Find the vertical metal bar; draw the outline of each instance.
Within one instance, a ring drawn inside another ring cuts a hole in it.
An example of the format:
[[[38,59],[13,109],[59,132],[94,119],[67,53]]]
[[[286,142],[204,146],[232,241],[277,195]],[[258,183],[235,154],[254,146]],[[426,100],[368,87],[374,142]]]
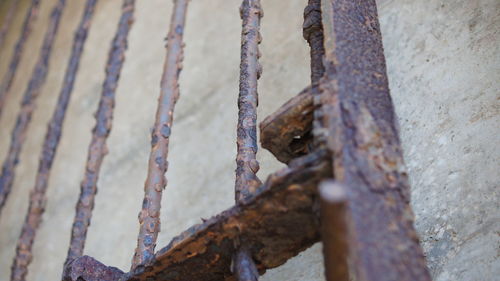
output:
[[[88,150],[87,160],[83,179],[80,188],[80,194],[76,206],[76,210],[72,228],[71,239],[65,264],[66,265],[74,259],[81,256],[83,253],[87,232],[91,220],[100,169],[104,158],[108,151],[106,145],[106,141],[111,131],[113,118],[113,112],[115,101],[116,90],[125,58],[125,54],[128,43],[128,37],[133,21],[135,6],[135,0],[123,0],[121,15],[115,35],[112,41],[108,57],[106,69],[106,76],[103,83],[99,105],[95,116],[96,120],[96,124],[92,132],[92,138]]]
[[[2,172],[2,184],[6,178],[6,183],[10,189],[14,175],[13,169],[15,165],[27,132],[27,130],[35,104],[36,99],[39,94],[48,74],[50,57],[62,14],[65,6],[66,0],[59,0],[52,11],[49,26],[46,32],[40,54],[30,81],[22,101],[21,111],[18,117],[12,136],[11,150],[10,151]],[[16,248],[16,255],[12,267],[11,276],[11,280],[16,281],[25,279],[27,272],[27,268],[31,261],[32,257],[32,247],[37,228],[40,223],[42,213],[44,209],[45,205],[44,191],[46,184],[48,174],[43,173],[46,167],[40,166],[36,184],[34,189],[30,194],[30,202],[29,207]],[[45,146],[42,155],[50,152],[45,150]],[[12,168],[8,171],[4,168]]]
[[[165,175],[168,167],[167,161],[169,140],[173,121],[173,116],[175,105],[179,97],[179,87],[178,80],[182,68],[183,52],[183,35],[187,9],[189,0],[175,0],[167,41],[167,55],[165,60],[161,84],[160,96],[156,114],[156,118],[152,134],[151,149],[148,165],[148,173],[144,189],[145,193],[141,210],[139,214],[139,219],[140,227],[138,236],[137,247],[132,262],[132,271],[139,266],[145,264],[153,258],[158,234],[160,227],[160,218],[161,198],[163,190],[166,186],[167,182]]]
[[[6,35],[11,25],[14,18],[14,15],[17,9],[19,2],[19,0],[12,0],[7,13],[2,24],[2,28],[0,30],[0,49],[2,49],[4,44]]]
[[[14,52],[11,59],[7,73],[4,76],[0,85],[0,119],[1,117],[6,100],[8,94],[13,83],[14,78],[25,47],[27,40],[31,33],[33,25],[37,18],[39,12],[40,0],[32,0],[24,20],[20,36],[14,48]],[[0,210],[3,204],[2,192],[0,187]]]
[[[332,181],[326,181],[321,183],[319,190],[321,199],[321,233],[323,244],[323,249],[324,255],[326,280],[331,281],[349,281],[349,273],[348,260],[350,236],[349,229],[348,206],[348,198],[346,188]]]
[[[240,72],[240,83],[238,103],[239,113],[238,112],[236,171],[235,192],[235,198],[237,203],[243,202],[262,184],[256,174],[259,169],[259,164],[256,159],[256,154],[258,149],[257,142],[257,131],[258,81],[262,73],[262,68],[258,61],[260,54],[258,46],[261,42],[260,23],[263,13],[260,2],[260,0],[243,0],[240,10],[242,22],[242,38]],[[258,280],[259,274],[252,259],[251,252],[244,246],[244,238],[242,241],[243,245],[239,245],[234,258],[234,272],[239,281],[254,281]]]
[[[323,60],[325,52],[323,43],[324,39],[321,12],[321,0],[309,0],[304,12],[303,36],[305,40],[309,43],[310,47],[311,67],[311,80],[312,84],[318,83],[322,77],[325,71],[323,64]]]
[[[15,174],[15,168],[18,163],[21,150],[27,133],[27,129],[30,122],[32,113],[35,107],[35,102],[45,82],[48,70],[52,47],[53,42],[58,28],[60,18],[64,4],[64,0],[62,3],[58,3],[52,12],[51,19],[43,43],[38,60],[34,68],[24,94],[17,120],[11,136],[11,141],[8,153],[2,167],[2,171],[0,177],[0,214],[11,190]],[[19,40],[14,57],[20,57],[20,52],[18,52],[24,45],[24,40]],[[34,1],[30,9],[30,14],[37,13],[38,1]],[[15,71],[17,67],[18,59],[13,58],[14,64],[12,64],[9,72]],[[31,26],[32,16],[26,19],[24,27]],[[0,96],[2,93],[4,87],[0,91]],[[2,105],[0,101],[0,111]]]
[[[353,242],[350,251],[350,273],[355,280],[369,280],[400,281],[409,280],[429,281],[430,277],[413,223],[414,217],[410,205],[410,188],[405,170],[400,141],[395,124],[395,114],[390,96],[381,36],[375,0],[322,0],[322,17],[325,34],[325,78],[320,85],[325,125],[329,132],[327,144],[332,154],[334,178],[349,189],[349,213],[352,220]]]

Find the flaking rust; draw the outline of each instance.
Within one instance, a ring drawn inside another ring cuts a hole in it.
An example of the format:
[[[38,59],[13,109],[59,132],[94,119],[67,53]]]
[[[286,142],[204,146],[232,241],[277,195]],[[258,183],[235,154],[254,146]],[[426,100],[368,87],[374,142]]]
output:
[[[135,5],[135,0],[124,0],[122,6],[122,11],[115,36],[111,43],[106,69],[106,76],[103,83],[100,101],[96,114],[96,124],[92,132],[92,138],[88,150],[87,161],[85,169],[84,176],[80,189],[80,194],[76,206],[76,210],[72,228],[70,247],[69,247],[65,265],[67,265],[74,259],[81,256],[83,253],[87,232],[91,220],[100,169],[104,158],[107,153],[106,141],[110,133],[112,126],[113,112],[115,101],[116,90],[125,58],[125,54],[127,47],[128,37],[133,21]]]
[[[0,181],[2,191],[5,190],[10,190],[14,177],[14,169],[27,133],[28,126],[30,122],[37,98],[45,82],[49,68],[49,62],[54,42],[65,5],[66,0],[59,0],[56,4],[52,11],[48,28],[45,35],[39,58],[36,64],[23,99],[16,125],[12,134],[11,145],[7,159],[4,164]],[[31,261],[32,257],[32,247],[36,231],[40,223],[42,214],[45,206],[45,200],[44,195],[48,178],[48,174],[45,170],[46,166],[40,165],[34,190],[30,194],[30,201],[28,210],[16,248],[16,255],[13,262],[11,276],[11,281],[24,280],[27,273],[27,268]],[[42,154],[51,153],[46,151],[47,147],[44,147]],[[42,160],[47,155],[42,155]]]
[[[252,251],[257,270],[261,273],[284,264],[288,260],[320,240],[318,212],[319,207],[317,185],[325,178],[332,178],[332,169],[329,154],[322,149],[305,156],[294,160],[285,168],[270,175],[265,182],[243,202],[203,222],[190,228],[174,239],[167,246],[156,253],[154,259],[119,278],[105,279],[101,280],[130,280],[205,281],[236,280],[230,269],[234,253],[234,245],[240,241],[240,237],[245,237],[245,250]],[[99,268],[98,274],[116,274],[115,268],[105,266],[88,257],[84,256],[75,260],[66,270],[64,278],[74,277],[66,280],[90,281],[97,280],[95,275],[88,275],[84,278],[85,270],[75,264],[96,264]]]
[[[132,269],[139,267],[151,260],[154,256],[154,251],[159,230],[160,230],[160,218],[161,198],[163,190],[166,186],[167,181],[165,175],[168,167],[167,156],[175,105],[179,97],[179,76],[182,68],[183,52],[183,37],[186,14],[189,0],[176,0],[174,6],[168,35],[167,46],[167,53],[162,78],[160,96],[156,114],[156,118],[152,133],[151,150],[148,165],[148,174],[144,189],[145,193],[139,219],[140,226],[136,250],[132,262]]]
[[[30,6],[27,11],[22,27],[20,36],[14,48],[13,54],[11,58],[7,72],[4,76],[0,85],[0,118],[1,118],[4,106],[11,88],[15,76],[17,72],[18,66],[22,56],[27,41],[32,31],[34,23],[38,17],[40,2],[40,0],[32,0]],[[0,210],[3,204],[2,193],[1,195],[2,190],[0,188]]]
[[[260,128],[260,139],[262,147],[268,150],[280,161],[284,163],[288,163],[295,158],[303,156],[309,153],[313,150],[312,126],[313,122],[313,113],[316,109],[313,103],[313,88],[309,86],[287,102],[271,115],[267,117],[259,124]]]
[[[322,16],[325,39],[325,75],[320,84],[323,123],[328,134],[326,138],[327,147],[332,154],[334,176],[339,183],[346,187],[349,195],[349,203],[347,208],[351,221],[349,255],[350,275],[356,280],[375,280],[394,281],[415,280],[428,281],[430,277],[413,223],[414,218],[410,205],[410,188],[404,166],[400,142],[395,124],[395,116],[392,102],[390,97],[384,56],[375,0],[322,0]]]

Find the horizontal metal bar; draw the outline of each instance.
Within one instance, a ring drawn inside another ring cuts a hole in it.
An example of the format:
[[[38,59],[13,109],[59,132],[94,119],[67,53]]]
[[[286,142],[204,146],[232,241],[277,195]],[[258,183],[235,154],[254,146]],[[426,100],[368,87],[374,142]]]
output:
[[[217,281],[235,277],[230,269],[235,244],[244,239],[246,247],[251,251],[259,273],[263,274],[266,269],[276,268],[320,240],[319,228],[317,184],[325,178],[331,178],[331,167],[328,155],[325,151],[318,151],[312,154],[292,161],[289,166],[269,176],[265,183],[247,200],[198,225],[193,226],[171,241],[169,245],[156,253],[155,258],[143,267],[122,276],[119,280],[158,280],[181,281],[192,280]],[[76,277],[83,276],[72,270],[71,264],[66,274]],[[74,261],[78,263],[80,258]],[[95,279],[83,279],[89,281]]]

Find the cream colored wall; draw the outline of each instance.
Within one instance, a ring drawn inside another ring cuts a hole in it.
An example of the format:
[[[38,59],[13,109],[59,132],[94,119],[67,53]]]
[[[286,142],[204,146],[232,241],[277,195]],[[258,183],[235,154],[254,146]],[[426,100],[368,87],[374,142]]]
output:
[[[498,254],[500,223],[498,214],[499,160],[499,97],[498,93],[500,5],[496,0],[410,1],[383,0],[378,2],[392,93],[401,125],[401,133],[412,185],[417,227],[422,237],[433,275],[436,280],[492,280],[500,274]],[[168,184],[162,203],[162,229],[157,245],[166,245],[172,237],[192,225],[233,205],[234,168],[240,37],[239,0],[192,0],[188,12],[184,69],[181,76],[181,97],[176,108],[169,158]],[[108,141],[109,151],[102,168],[96,205],[85,252],[105,263],[127,270],[131,260],[138,228],[137,214],[142,200],[150,135],[159,89],[159,83],[165,52],[163,47],[173,1],[159,0],[137,1],[136,17],[117,94],[113,131]],[[94,120],[92,116],[97,106],[108,48],[116,27],[121,4],[120,0],[100,0],[98,5],[65,123],[63,136],[50,180],[47,209],[34,248],[35,258],[30,268],[28,280],[58,280],[69,240],[69,232]],[[263,42],[261,46],[264,72],[259,85],[260,98],[259,115],[260,121],[309,83],[308,48],[301,35],[302,13],[306,0],[262,0],[265,14],[262,24]],[[38,103],[20,161],[13,191],[0,219],[0,280],[7,280],[16,242],[28,203],[28,194],[33,185],[43,136],[57,97],[71,45],[72,33],[78,22],[85,1],[68,1],[51,62],[51,71]],[[38,22],[28,44],[3,117],[0,121],[0,160],[5,157],[22,94],[37,56],[50,10],[56,0],[43,0]],[[319,243],[283,266],[267,273],[262,280],[323,280],[321,247]],[[0,52],[0,76],[5,71],[29,1],[23,0],[5,46]],[[260,178],[281,167],[266,150],[259,150]],[[9,1],[0,2],[0,16],[4,15]]]

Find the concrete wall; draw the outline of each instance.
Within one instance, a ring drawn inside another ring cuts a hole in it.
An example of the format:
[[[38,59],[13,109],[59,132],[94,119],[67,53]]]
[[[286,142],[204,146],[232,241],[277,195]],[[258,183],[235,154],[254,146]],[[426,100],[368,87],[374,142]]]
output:
[[[500,276],[500,217],[499,213],[500,159],[499,138],[500,2],[493,0],[382,0],[378,2],[386,53],[390,84],[400,124],[402,140],[411,181],[416,223],[435,280],[484,281]],[[176,109],[169,159],[168,186],[163,198],[162,227],[158,245],[166,245],[171,238],[189,226],[233,205],[234,168],[240,36],[239,0],[192,0],[187,22],[185,60],[181,81],[181,98]],[[85,253],[124,270],[129,268],[138,228],[137,214],[141,205],[149,145],[149,130],[153,123],[162,65],[165,54],[163,47],[173,1],[149,0],[137,2],[136,21],[131,32],[129,47],[118,90],[113,129],[108,142],[110,150],[102,168],[97,199]],[[117,24],[121,0],[100,0],[65,123],[64,133],[54,165],[48,195],[47,209],[34,248],[35,257],[27,280],[58,280],[69,241],[69,234],[92,127],[104,73],[104,66],[109,45]],[[14,189],[0,219],[0,280],[7,280],[16,242],[28,203],[28,194],[33,185],[43,137],[56,100],[71,46],[72,34],[79,20],[84,1],[69,1],[51,61],[51,71],[38,103],[17,171]],[[308,48],[301,36],[302,11],[306,0],[262,0],[265,13],[262,25],[263,41],[261,46],[264,74],[259,84],[260,96],[259,119],[261,120],[308,84]],[[44,0],[34,32],[30,38],[3,117],[0,121],[0,160],[4,159],[22,94],[39,51],[49,12],[56,0]],[[269,271],[261,280],[323,280],[321,245],[317,244],[279,268]],[[29,1],[22,0],[5,46],[0,52],[0,75],[4,74]],[[262,167],[258,176],[263,177],[282,166],[267,152],[261,149],[258,156]],[[9,0],[0,1],[0,17],[4,16]]]

